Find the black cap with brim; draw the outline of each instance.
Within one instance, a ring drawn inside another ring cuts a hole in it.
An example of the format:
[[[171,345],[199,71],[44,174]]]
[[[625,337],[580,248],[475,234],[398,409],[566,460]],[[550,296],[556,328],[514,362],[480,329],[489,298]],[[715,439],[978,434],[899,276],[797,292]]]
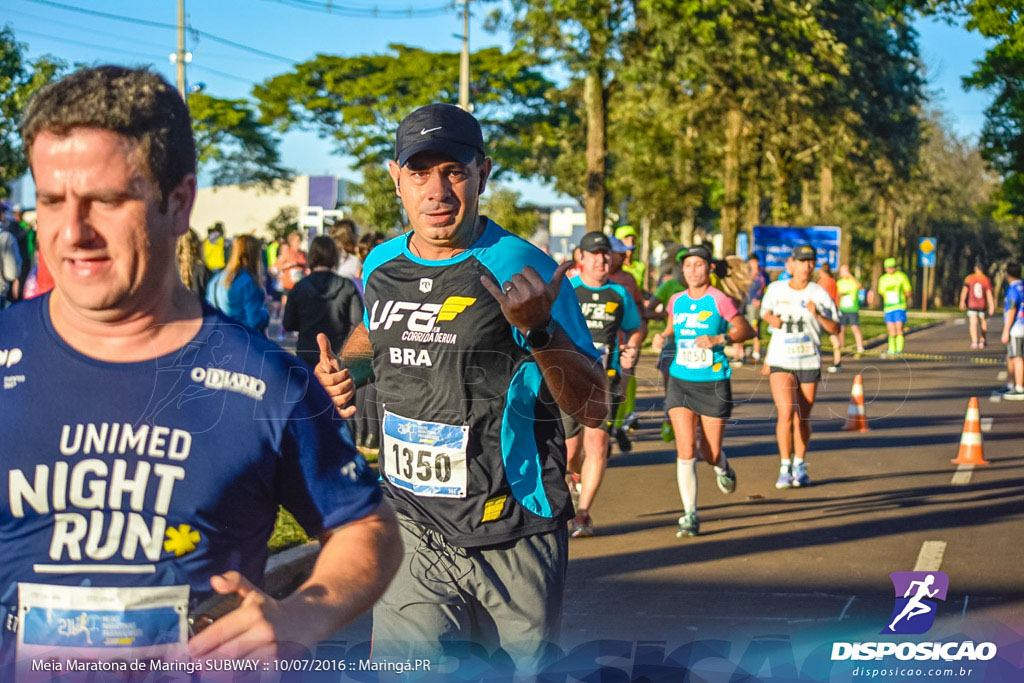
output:
[[[581,239],[579,247],[583,252],[612,251],[612,245],[608,235],[599,231],[593,231],[585,234]]]
[[[402,120],[396,135],[395,158],[399,166],[404,166],[412,156],[421,152],[430,151],[442,153],[463,164],[470,164],[478,154],[484,154],[482,133],[479,123],[471,114],[455,106],[446,104],[432,104],[417,109]]]
[[[791,258],[796,261],[816,261],[816,250],[811,245],[801,245],[794,248],[791,255]]]
[[[676,259],[680,264],[687,258],[691,256],[697,256],[709,263],[712,261],[712,255],[709,249],[702,244],[698,244],[678,250],[680,251],[676,255]]]

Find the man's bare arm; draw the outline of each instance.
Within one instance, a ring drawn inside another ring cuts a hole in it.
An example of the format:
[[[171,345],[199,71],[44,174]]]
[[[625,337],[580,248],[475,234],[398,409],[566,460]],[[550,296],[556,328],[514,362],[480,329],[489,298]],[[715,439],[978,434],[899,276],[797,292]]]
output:
[[[291,647],[298,646],[310,648],[368,610],[384,591],[397,570],[402,556],[397,521],[389,505],[383,501],[372,513],[331,532],[325,541],[309,578],[287,598],[276,600],[262,592],[236,571],[211,577],[211,585],[218,594],[236,594],[242,601],[237,608],[209,626],[189,642],[188,652],[192,658],[209,657],[231,658],[252,657],[267,660],[288,654]]]

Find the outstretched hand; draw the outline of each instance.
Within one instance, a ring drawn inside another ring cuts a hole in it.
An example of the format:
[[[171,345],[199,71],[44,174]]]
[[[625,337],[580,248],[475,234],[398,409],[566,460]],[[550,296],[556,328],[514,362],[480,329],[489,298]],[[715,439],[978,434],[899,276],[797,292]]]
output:
[[[503,283],[501,287],[490,276],[481,276],[482,284],[498,302],[506,319],[523,333],[531,329],[537,329],[545,327],[551,319],[551,309],[558,296],[567,271],[573,266],[573,261],[567,261],[556,268],[550,282],[546,282],[532,267],[526,266],[519,273],[512,275],[511,279]]]
[[[337,356],[333,353],[329,339],[325,334],[319,333],[316,338],[320,351],[320,359],[314,370],[315,375],[331,398],[339,414],[346,419],[353,416],[356,412],[356,406],[349,405],[355,393],[355,385],[348,370],[341,367]]]

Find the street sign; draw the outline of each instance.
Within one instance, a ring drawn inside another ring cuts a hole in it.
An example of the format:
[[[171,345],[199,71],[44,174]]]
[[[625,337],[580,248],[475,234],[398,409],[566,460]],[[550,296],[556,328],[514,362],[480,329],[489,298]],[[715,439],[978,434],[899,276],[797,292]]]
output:
[[[919,239],[918,250],[918,254],[919,266],[924,267],[935,267],[936,261],[937,243],[935,237],[923,237]]]
[[[809,244],[816,249],[819,263],[827,262],[833,270],[838,270],[840,254],[841,228],[832,226],[792,227],[766,226],[754,226],[753,231],[753,245],[751,251],[759,255],[763,266],[768,269],[780,269],[785,267],[785,263],[793,248],[802,244]]]

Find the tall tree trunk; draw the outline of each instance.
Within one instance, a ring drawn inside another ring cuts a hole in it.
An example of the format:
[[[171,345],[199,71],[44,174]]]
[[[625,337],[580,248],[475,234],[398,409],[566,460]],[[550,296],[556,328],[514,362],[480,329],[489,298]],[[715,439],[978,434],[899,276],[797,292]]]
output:
[[[603,68],[595,67],[585,76],[584,91],[587,130],[586,151],[586,177],[584,203],[587,231],[600,231],[604,229],[604,223],[606,199],[606,120],[604,77]]]
[[[777,226],[788,225],[789,206],[788,193],[788,185],[787,178],[780,159],[776,158],[774,169],[772,188],[772,207],[771,212],[772,224]]]
[[[641,237],[642,241],[641,250],[641,262],[648,266],[644,271],[641,287],[642,291],[649,291],[652,289],[651,284],[651,277],[652,277],[650,265],[651,241],[651,218],[645,215],[641,220]]]
[[[724,172],[724,200],[721,212],[721,226],[723,256],[735,253],[740,197],[740,147],[743,125],[743,113],[738,107],[734,106],[727,112],[725,143]]]
[[[813,217],[812,186],[811,179],[805,177],[801,179],[801,196],[800,209],[801,217],[807,222]]]
[[[742,229],[752,240],[753,227],[760,223],[760,213],[761,195],[758,174],[758,166],[752,162],[749,166],[746,179],[745,206]],[[748,241],[749,244],[753,243]]]
[[[832,222],[832,213],[834,209],[834,170],[831,162],[822,161],[820,169],[819,188],[819,212],[823,221]]]
[[[681,244],[685,246],[689,246],[693,244],[693,238],[695,229],[697,208],[691,205],[686,208],[681,222],[679,235]]]
[[[877,210],[876,221],[874,231],[874,243],[873,247],[874,257],[872,265],[872,273],[871,277],[872,289],[877,291],[877,283],[883,271],[883,260],[888,256],[888,252],[886,242],[888,203],[884,196],[879,196],[877,200]]]

